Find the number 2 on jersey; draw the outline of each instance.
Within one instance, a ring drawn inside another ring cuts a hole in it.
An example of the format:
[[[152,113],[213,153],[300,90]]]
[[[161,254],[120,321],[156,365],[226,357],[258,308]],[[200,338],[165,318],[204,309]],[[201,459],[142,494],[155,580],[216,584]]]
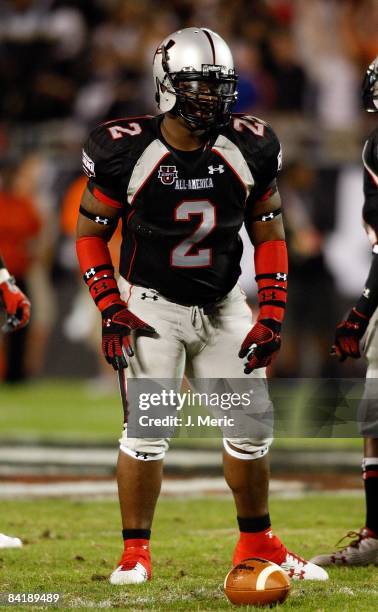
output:
[[[209,248],[197,248],[196,253],[191,252],[199,242],[201,242],[214,229],[216,222],[216,210],[214,205],[208,200],[187,200],[180,203],[176,208],[174,214],[176,221],[190,221],[193,215],[201,215],[200,223],[194,232],[179,243],[171,252],[171,264],[173,267],[186,268],[209,267],[212,262],[212,250]]]

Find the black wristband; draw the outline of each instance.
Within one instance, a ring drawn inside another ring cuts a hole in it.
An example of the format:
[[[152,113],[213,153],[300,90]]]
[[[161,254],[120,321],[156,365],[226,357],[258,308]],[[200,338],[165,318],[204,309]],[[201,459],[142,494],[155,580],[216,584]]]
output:
[[[271,212],[266,212],[253,217],[252,218],[252,222],[258,222],[258,221],[262,222],[266,222],[274,220],[275,217],[281,215],[282,211],[281,207]]]
[[[274,319],[268,318],[261,318],[263,319],[258,319],[258,322],[262,323],[272,331],[277,334],[279,334],[281,330],[282,324],[282,323]]]
[[[79,211],[82,215],[89,219],[97,224],[102,225],[106,227],[113,227],[117,225],[119,217],[111,218],[113,217],[107,217],[87,211],[83,206],[80,206]]]

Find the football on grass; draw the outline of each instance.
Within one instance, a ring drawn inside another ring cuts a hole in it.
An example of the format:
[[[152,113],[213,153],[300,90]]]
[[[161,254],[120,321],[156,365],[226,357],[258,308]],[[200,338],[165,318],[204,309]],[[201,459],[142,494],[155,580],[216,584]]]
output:
[[[231,569],[227,575],[224,582],[224,590],[226,595],[230,602],[236,605],[244,605],[267,606],[285,601],[290,591],[290,581],[286,573],[276,564],[260,558],[251,558],[244,561]]]

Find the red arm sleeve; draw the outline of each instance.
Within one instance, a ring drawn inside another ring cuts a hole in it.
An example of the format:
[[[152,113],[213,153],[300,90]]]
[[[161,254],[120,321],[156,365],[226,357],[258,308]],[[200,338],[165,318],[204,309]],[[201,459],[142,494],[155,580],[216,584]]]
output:
[[[256,279],[258,286],[259,305],[260,309],[258,319],[272,319],[282,322],[284,317],[287,297],[288,261],[286,242],[283,240],[273,240],[259,244],[255,250],[255,265]]]

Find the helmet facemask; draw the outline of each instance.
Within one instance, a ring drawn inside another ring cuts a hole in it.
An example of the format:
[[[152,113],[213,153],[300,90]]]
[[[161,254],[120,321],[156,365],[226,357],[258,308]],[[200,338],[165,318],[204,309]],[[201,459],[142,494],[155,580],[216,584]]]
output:
[[[176,104],[173,110],[174,113],[180,116],[194,129],[202,129],[206,130],[216,127],[220,128],[226,126],[230,122],[232,107],[236,101],[237,97],[236,87],[237,79],[235,75],[214,77],[214,76],[205,77],[199,74],[193,74],[189,75],[182,73],[174,76],[172,80],[174,91],[176,95]]]

